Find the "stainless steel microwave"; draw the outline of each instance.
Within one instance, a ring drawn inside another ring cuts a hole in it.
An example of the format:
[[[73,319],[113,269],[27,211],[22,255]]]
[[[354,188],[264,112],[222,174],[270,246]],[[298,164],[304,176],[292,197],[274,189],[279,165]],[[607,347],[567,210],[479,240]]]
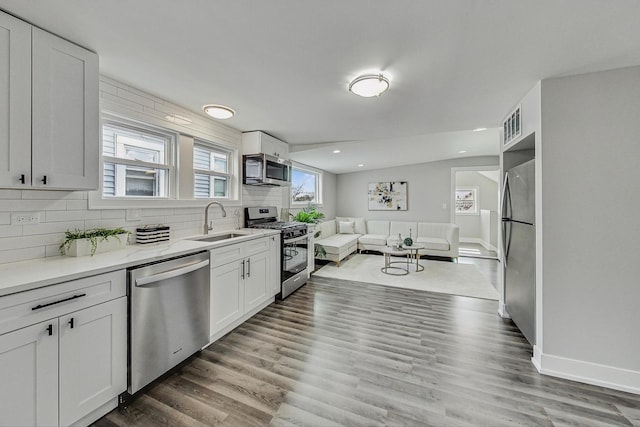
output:
[[[291,177],[291,162],[268,154],[261,153],[259,154],[251,154],[243,156],[243,183],[247,185],[256,185],[277,186],[290,185]]]

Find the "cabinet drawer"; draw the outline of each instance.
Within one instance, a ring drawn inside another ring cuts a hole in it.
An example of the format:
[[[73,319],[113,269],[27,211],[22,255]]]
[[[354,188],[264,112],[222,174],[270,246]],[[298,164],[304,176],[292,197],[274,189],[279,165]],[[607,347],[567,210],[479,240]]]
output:
[[[241,243],[231,245],[218,248],[210,249],[210,263],[211,269],[228,263],[237,260],[239,260],[244,257],[244,245]]]
[[[252,240],[245,243],[245,256],[249,256],[269,250],[269,241],[267,237],[258,239]]]
[[[92,276],[6,296],[0,298],[0,334],[56,317],[67,314],[73,311],[111,300],[126,295],[126,270],[119,270],[113,272]]]

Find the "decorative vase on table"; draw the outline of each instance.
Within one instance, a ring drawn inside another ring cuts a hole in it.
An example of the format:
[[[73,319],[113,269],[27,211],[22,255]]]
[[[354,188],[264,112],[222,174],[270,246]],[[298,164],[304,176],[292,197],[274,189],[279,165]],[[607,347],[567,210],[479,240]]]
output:
[[[405,246],[411,246],[413,245],[413,241],[411,235],[412,237],[412,232],[410,228],[410,232],[409,237],[406,237],[403,242]]]

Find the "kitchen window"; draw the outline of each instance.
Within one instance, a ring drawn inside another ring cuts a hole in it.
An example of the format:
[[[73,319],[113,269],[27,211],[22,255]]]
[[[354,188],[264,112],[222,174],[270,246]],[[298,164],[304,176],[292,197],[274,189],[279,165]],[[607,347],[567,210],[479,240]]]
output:
[[[142,126],[111,122],[105,122],[103,126],[103,197],[168,198],[171,191],[171,184],[173,177],[173,135],[156,131]]]
[[[303,168],[296,165],[292,166],[291,181],[291,205],[308,205],[309,203],[320,204],[322,203],[321,196],[321,186],[322,176],[321,172],[307,168]]]
[[[216,145],[199,141],[194,142],[193,159],[194,181],[194,198],[221,198],[228,199],[231,191],[230,186],[232,176],[230,172],[232,169],[232,152]]]

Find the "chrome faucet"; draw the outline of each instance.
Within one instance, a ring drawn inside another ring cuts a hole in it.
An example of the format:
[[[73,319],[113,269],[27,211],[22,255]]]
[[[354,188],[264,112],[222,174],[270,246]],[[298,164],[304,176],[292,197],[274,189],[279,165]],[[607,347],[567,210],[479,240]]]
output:
[[[208,218],[208,211],[210,206],[215,204],[219,206],[221,208],[223,217],[226,217],[226,212],[223,206],[220,202],[214,201],[212,201],[207,204],[205,208],[204,221],[203,233],[206,234],[213,229],[212,222],[212,220],[210,224]]]

